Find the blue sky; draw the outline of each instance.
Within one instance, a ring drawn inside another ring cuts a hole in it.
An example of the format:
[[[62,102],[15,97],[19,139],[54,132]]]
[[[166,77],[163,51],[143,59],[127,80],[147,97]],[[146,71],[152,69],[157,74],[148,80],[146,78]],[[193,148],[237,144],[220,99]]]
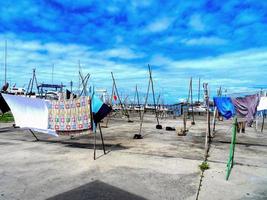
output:
[[[267,87],[267,1],[261,0],[233,0],[227,1],[215,0],[211,1],[191,0],[182,1],[176,0],[163,1],[113,0],[106,1],[72,0],[48,0],[42,1],[32,0],[6,0],[0,2],[0,45],[1,83],[4,79],[4,44],[6,39],[8,43],[8,80],[20,86],[27,85],[33,68],[37,69],[37,77],[39,82],[51,82],[52,65],[54,64],[54,83],[63,83],[67,85],[72,80],[77,88],[78,82],[78,60],[80,60],[83,73],[91,73],[90,83],[97,88],[104,88],[111,89],[112,83],[110,72],[112,71],[117,79],[118,87],[123,96],[129,94],[133,96],[136,83],[141,92],[146,92],[148,74],[147,69],[147,63],[152,66],[156,92],[161,94],[165,102],[170,103],[176,102],[186,97],[190,77],[193,78],[194,94],[197,94],[198,76],[203,81],[208,82],[212,95],[220,85],[230,93],[252,91]]]

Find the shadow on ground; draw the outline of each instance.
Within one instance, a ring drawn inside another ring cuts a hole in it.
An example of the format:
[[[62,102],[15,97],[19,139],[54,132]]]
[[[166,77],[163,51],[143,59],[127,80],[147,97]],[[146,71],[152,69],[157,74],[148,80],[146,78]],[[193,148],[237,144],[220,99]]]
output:
[[[50,198],[47,199],[50,200],[92,200],[90,199],[97,200],[145,200],[144,198],[128,192],[121,189],[105,183],[97,180],[84,185],[66,192],[62,193]]]

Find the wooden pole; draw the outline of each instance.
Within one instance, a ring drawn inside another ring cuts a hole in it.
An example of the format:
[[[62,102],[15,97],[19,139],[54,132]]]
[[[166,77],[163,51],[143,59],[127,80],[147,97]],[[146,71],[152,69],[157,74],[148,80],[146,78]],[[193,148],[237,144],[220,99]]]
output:
[[[114,90],[114,84],[113,82],[112,88],[112,92],[110,98],[110,104],[112,107],[113,103],[111,102],[113,102],[112,98],[113,100]],[[106,120],[106,124],[105,126],[107,129],[109,121],[109,119],[110,121],[112,110],[108,115]]]
[[[160,93],[157,98],[157,102],[156,102],[158,113],[158,117],[160,118],[161,117],[160,106],[159,99],[160,101]]]
[[[96,160],[96,129],[95,124],[93,121],[93,125],[94,129],[93,127],[94,137],[94,160]]]
[[[192,78],[191,76],[190,85],[190,90],[191,104],[192,116],[192,120],[194,120],[190,123],[193,125],[195,125],[194,112],[194,108],[192,107],[194,107],[193,103],[192,88]]]
[[[200,78],[199,76],[198,87],[198,103],[200,103]]]
[[[187,118],[187,112],[188,108],[184,109],[184,107],[182,108],[183,110],[183,133],[184,135],[187,130],[186,128]]]
[[[142,116],[141,118],[141,107],[139,98],[139,94],[138,89],[136,84],[136,88],[137,102],[139,110],[139,115],[141,121]]]
[[[89,78],[90,78],[90,74],[88,73],[84,78],[81,72],[79,72],[81,80],[81,83],[83,87],[81,92],[80,95],[80,96],[84,93],[85,96],[87,96],[87,90],[86,90]]]
[[[130,119],[130,118],[129,114],[127,110],[128,109],[125,109],[123,105],[120,97],[118,91],[115,80],[113,73],[112,71],[111,73],[112,77],[115,91],[118,97],[119,102],[123,112],[126,116],[128,118],[128,122],[132,121]]]
[[[110,101],[110,104],[113,105],[112,101],[113,103],[114,93],[114,83],[113,81],[112,90]]]
[[[153,100],[155,112],[156,117],[157,121],[157,125],[159,126],[160,124],[159,123],[158,114],[156,106],[155,96],[153,83],[152,74],[151,68],[149,64],[148,63],[149,73],[151,84],[152,94],[153,96]]]
[[[30,86],[31,86],[32,78],[30,78],[30,81],[29,81],[26,93],[26,96],[29,92]]]
[[[217,109],[216,105],[214,110],[213,117],[213,123],[212,136],[213,138],[215,131],[216,121]]]
[[[53,83],[54,78],[54,64],[52,64],[52,85],[54,82]]]
[[[261,129],[261,132],[263,132],[264,124],[264,120],[266,116],[266,115],[267,114],[263,113],[263,117]],[[265,112],[265,111],[264,110],[264,112]]]
[[[35,134],[30,128],[29,130],[35,138],[37,142],[38,140],[39,142],[39,140]]]
[[[78,94],[80,92],[81,80],[81,75],[80,77],[81,71],[80,59],[79,61],[78,59],[78,71],[79,77],[78,90]]]
[[[150,89],[150,81],[151,83],[150,79],[149,79],[147,91],[144,104],[144,110],[142,114],[141,119],[139,131],[139,134],[134,136],[134,140],[136,138],[137,139],[141,139],[142,138],[141,134],[142,132],[143,118],[144,120],[145,108],[147,103],[149,91]]]
[[[211,139],[210,126],[210,119],[209,104],[209,100],[208,87],[208,83],[203,83],[204,90],[205,100],[207,108],[207,126],[205,138],[205,154],[204,156],[205,160],[207,159],[209,148],[209,143]]]
[[[105,146],[102,132],[100,122],[99,124],[99,130],[102,143],[102,147],[104,152],[105,155],[106,153]]]
[[[37,80],[36,75],[36,70],[34,68],[34,77],[37,90],[37,91],[39,95],[39,89]]]
[[[73,81],[71,81],[70,84],[71,92],[71,96],[72,94]]]

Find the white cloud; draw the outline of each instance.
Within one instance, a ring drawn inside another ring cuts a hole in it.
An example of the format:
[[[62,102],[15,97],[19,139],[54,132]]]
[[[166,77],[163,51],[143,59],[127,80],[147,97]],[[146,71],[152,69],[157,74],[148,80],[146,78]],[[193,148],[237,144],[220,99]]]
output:
[[[189,46],[193,46],[210,45],[224,45],[228,43],[228,41],[224,39],[216,37],[201,37],[199,38],[185,39],[181,40],[181,43],[183,43]]]
[[[43,43],[36,41],[24,41],[13,38],[9,38],[8,43],[8,79],[13,84],[16,82],[18,86],[22,86],[28,83],[33,68],[37,68],[37,77],[39,82],[50,82],[51,78],[52,64],[55,64],[54,73],[54,83],[62,83],[68,85],[71,80],[74,81],[74,86],[77,86],[78,80],[78,61],[80,59],[83,73],[91,73],[90,84],[94,84],[97,88],[101,87],[110,90],[112,85],[111,75],[110,72],[113,72],[117,81],[119,90],[126,94],[132,94],[136,83],[142,94],[146,91],[148,74],[147,70],[147,66],[144,62],[145,54],[129,47],[122,46],[101,51],[87,46],[75,44]],[[212,91],[215,91],[220,84],[230,88],[229,93],[235,86],[235,91],[238,91],[238,87],[245,88],[247,84],[259,83],[263,84],[267,75],[266,67],[267,65],[267,49],[262,48],[260,49],[253,49],[220,55],[215,57],[209,57],[192,60],[178,60],[159,54],[152,56],[150,63],[152,67],[155,86],[155,90],[157,94],[164,88],[165,95],[168,99],[177,100],[179,96],[186,96],[189,78],[191,76],[195,77],[202,76],[202,80],[209,82]],[[4,41],[0,45],[0,65],[1,71],[3,71],[4,51]],[[0,40],[3,41],[6,37],[0,35]],[[1,73],[0,81],[3,81],[3,73]],[[137,59],[139,62],[132,62],[131,59]],[[112,58],[121,58],[116,61]],[[215,70],[221,70],[219,73]]]
[[[161,32],[167,30],[171,24],[172,24],[173,20],[172,18],[164,17],[165,18],[158,19],[154,21],[147,26],[146,31],[151,32]]]
[[[260,49],[253,49],[224,54],[218,56],[187,60],[174,60],[170,58],[161,55],[157,55],[152,58],[151,63],[160,66],[166,66],[172,69],[180,69],[184,68],[193,69],[227,69],[231,68],[235,69],[240,68],[246,68],[261,67],[264,69],[267,65],[267,48],[262,48]]]
[[[63,83],[68,85],[71,80],[77,83],[78,79],[78,60],[81,60],[82,71],[85,73],[91,73],[91,77],[90,81],[96,85],[102,85],[110,87],[112,82],[110,72],[113,71],[117,78],[125,80],[128,79],[128,81],[123,83],[123,88],[127,87],[132,84],[132,88],[141,79],[147,75],[146,69],[141,69],[137,70],[136,65],[128,62],[128,59],[142,58],[144,56],[142,53],[138,53],[130,48],[126,47],[120,47],[109,49],[102,51],[93,49],[84,45],[52,43],[41,43],[38,41],[25,41],[19,40],[11,36],[12,35],[6,36],[0,35],[0,40],[8,39],[8,57],[7,61],[8,71],[8,80],[12,83],[16,82],[17,84],[22,86],[28,83],[33,68],[36,68],[38,81],[43,82],[50,82],[51,78],[52,64],[55,64],[54,73],[54,83]],[[0,45],[1,52],[0,55],[0,66],[2,72],[4,68],[4,41]],[[115,62],[112,58],[120,58],[124,60]],[[2,82],[4,78],[1,72],[0,82]]]
[[[144,55],[140,53],[137,53],[129,48],[123,47],[119,48],[115,48],[103,51],[99,53],[101,55],[105,57],[116,58],[127,59],[131,59],[142,58]]]

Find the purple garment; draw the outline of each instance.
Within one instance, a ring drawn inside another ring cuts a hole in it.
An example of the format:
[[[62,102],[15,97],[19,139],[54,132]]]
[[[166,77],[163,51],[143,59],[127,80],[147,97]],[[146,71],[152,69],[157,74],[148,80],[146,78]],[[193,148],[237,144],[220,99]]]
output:
[[[246,120],[248,126],[252,126],[251,125],[254,119],[257,109],[260,97],[256,94],[254,95],[250,95],[243,97],[232,98],[232,101],[234,105],[236,112],[237,116],[244,117]]]

